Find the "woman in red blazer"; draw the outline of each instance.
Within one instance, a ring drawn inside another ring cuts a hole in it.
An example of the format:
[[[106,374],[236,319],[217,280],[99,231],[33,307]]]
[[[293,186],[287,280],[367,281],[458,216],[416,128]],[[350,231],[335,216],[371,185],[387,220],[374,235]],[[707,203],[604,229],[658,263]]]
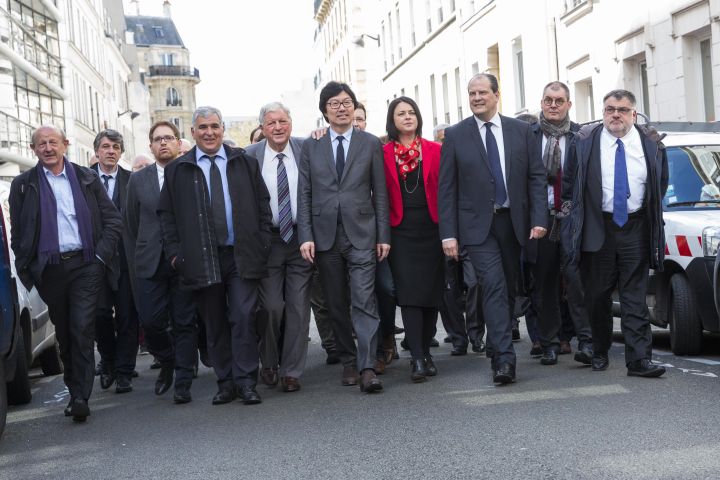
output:
[[[423,382],[427,376],[437,375],[437,370],[430,354],[430,343],[436,332],[436,323],[443,287],[443,253],[438,230],[437,200],[440,154],[440,144],[421,138],[422,118],[418,107],[414,100],[404,96],[392,100],[388,109],[386,127],[390,141],[384,146],[385,174],[390,206],[391,239],[392,245],[389,260],[395,285],[397,303],[400,307],[407,341],[412,357],[412,382]]]

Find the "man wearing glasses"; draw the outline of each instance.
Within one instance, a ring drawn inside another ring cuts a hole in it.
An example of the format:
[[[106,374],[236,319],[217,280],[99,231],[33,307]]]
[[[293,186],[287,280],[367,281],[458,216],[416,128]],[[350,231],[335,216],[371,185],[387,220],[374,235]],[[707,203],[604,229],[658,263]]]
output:
[[[330,125],[327,133],[318,141],[306,141],[303,146],[299,171],[298,218],[298,233],[301,255],[309,262],[317,262],[329,312],[333,320],[333,328],[338,352],[343,364],[342,384],[348,386],[360,384],[361,391],[370,393],[382,390],[382,384],[374,372],[379,320],[374,292],[376,259],[380,261],[387,257],[390,247],[389,207],[385,182],[382,145],[377,138],[359,129],[353,129],[354,112],[358,104],[355,95],[347,84],[330,81],[320,92],[319,109]],[[350,277],[350,299],[346,283]],[[357,338],[357,347],[353,339],[353,329]]]
[[[134,282],[138,311],[149,352],[159,360],[161,367],[154,389],[156,395],[163,395],[174,384],[174,402],[178,404],[191,402],[190,388],[192,381],[197,345],[196,308],[191,291],[181,288],[178,274],[164,256],[160,222],[156,212],[161,189],[164,183],[165,168],[178,157],[180,148],[179,131],[173,123],[160,120],[152,126],[149,133],[150,147],[156,162],[132,174],[128,183],[125,216],[128,261],[134,274]],[[172,335],[167,329],[171,321]]]
[[[559,225],[561,213],[561,183],[566,165],[579,125],[570,120],[569,111],[572,105],[568,88],[563,82],[555,81],[547,84],[543,91],[539,121],[531,127],[545,168],[547,183],[547,212],[550,235],[528,243],[526,251],[527,260],[531,263],[534,280],[533,303],[538,313],[539,338],[542,348],[541,365],[557,365],[560,346],[558,335],[561,326],[560,291],[563,284],[567,299],[569,311],[578,340],[578,348],[574,360],[590,366],[592,355],[592,337],[577,265],[568,265],[561,269],[566,248],[559,241]]]
[[[652,339],[646,297],[648,268],[662,270],[665,246],[661,203],[668,186],[668,166],[665,151],[655,131],[636,125],[635,95],[626,90],[613,90],[604,96],[603,124],[590,125],[581,129],[576,148],[563,181],[563,197],[572,200],[569,230],[563,229],[570,238],[570,262],[579,261],[593,338],[592,371],[602,371],[608,368],[613,325],[611,293],[617,288],[621,307],[621,327],[625,341],[625,359],[628,376],[659,377],[665,372],[665,368],[652,363]]]

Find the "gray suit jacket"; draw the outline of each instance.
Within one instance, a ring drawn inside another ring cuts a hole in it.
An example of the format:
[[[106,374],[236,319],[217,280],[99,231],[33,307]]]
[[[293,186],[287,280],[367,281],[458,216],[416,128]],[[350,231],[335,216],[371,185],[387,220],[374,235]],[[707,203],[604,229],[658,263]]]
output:
[[[378,243],[390,244],[389,206],[384,171],[382,146],[378,138],[366,132],[355,129],[352,134],[342,178],[338,178],[329,133],[318,140],[306,140],[303,145],[299,169],[299,196],[297,217],[299,244],[310,241],[315,242],[316,251],[326,251],[334,246],[339,214],[347,237],[356,249],[374,249]]]
[[[137,172],[131,173],[127,188],[127,201],[124,213],[125,228],[127,239],[126,247],[128,262],[131,269],[138,278],[151,278],[156,272],[163,254],[162,236],[159,217],[156,212],[160,191],[157,173],[157,164],[152,164]]]
[[[259,142],[245,147],[245,152],[249,155],[257,159],[261,170],[262,171],[264,160],[265,149],[267,145],[267,140],[264,139]],[[305,139],[297,137],[291,137],[289,141],[291,149],[295,158],[295,162],[299,165],[300,161],[302,146],[305,140]]]

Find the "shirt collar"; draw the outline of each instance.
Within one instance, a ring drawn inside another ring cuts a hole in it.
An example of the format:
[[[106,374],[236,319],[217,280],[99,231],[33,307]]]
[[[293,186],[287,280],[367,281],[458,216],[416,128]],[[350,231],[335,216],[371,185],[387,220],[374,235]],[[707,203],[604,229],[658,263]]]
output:
[[[114,171],[110,173],[106,173],[102,170],[100,166],[98,164],[98,172],[101,177],[101,179],[103,175],[107,175],[113,179],[115,179],[118,173],[119,169],[117,165],[116,164],[115,169]]]
[[[488,121],[493,124],[493,126],[501,127],[501,120],[499,112],[496,112],[493,117]],[[475,119],[479,127],[482,128],[486,122],[482,120],[476,116],[474,116]]]
[[[63,163],[63,168],[61,172],[57,175],[54,174],[44,166],[43,165],[43,169],[44,171],[46,176],[49,175],[52,177],[58,177],[62,176],[67,177],[65,163]]]
[[[269,143],[266,143],[266,152],[271,154],[274,160],[279,153],[283,153],[284,154],[286,158],[294,158],[292,155],[292,151],[289,140],[284,149],[280,152],[275,151],[272,147],[270,147]]]
[[[640,140],[639,134],[636,128],[633,126],[624,136],[620,138],[625,146],[632,144]],[[613,135],[603,126],[602,135],[601,137],[605,147],[609,147],[616,143],[618,138]]]
[[[214,155],[219,158],[226,160],[227,160],[227,157],[225,153],[224,145],[220,147],[220,148]],[[206,156],[208,156],[208,154],[204,152],[200,149],[196,147],[196,161],[198,161],[202,158]]]
[[[334,142],[339,135],[342,135],[347,143],[349,143],[351,139],[351,137],[353,133],[354,127],[351,126],[347,131],[341,134],[340,134],[336,132],[331,128],[328,129],[328,130],[330,134],[330,138],[331,142]]]

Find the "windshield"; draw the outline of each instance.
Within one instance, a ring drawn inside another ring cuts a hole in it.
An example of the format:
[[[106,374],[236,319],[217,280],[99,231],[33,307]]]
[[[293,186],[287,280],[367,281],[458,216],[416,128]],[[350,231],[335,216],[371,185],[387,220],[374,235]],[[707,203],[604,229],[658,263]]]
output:
[[[694,146],[672,147],[667,148],[667,153],[669,173],[669,180],[667,192],[663,200],[663,206],[665,210],[689,209],[709,209],[720,208],[720,145],[711,145],[709,146]]]

